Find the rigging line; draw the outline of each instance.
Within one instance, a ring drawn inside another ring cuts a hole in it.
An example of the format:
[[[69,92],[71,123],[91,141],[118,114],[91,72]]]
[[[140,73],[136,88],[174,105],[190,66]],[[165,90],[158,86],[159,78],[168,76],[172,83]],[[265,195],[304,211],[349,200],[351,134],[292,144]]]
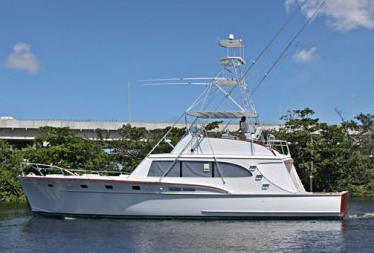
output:
[[[299,8],[294,12],[292,16],[289,17],[286,21],[280,28],[277,32],[268,43],[262,50],[259,54],[251,63],[251,64],[244,73],[241,79],[240,78],[241,83],[245,79],[249,72],[256,63],[257,65],[257,63],[263,55],[270,47],[276,39],[282,32],[290,22],[296,15],[300,10],[301,9],[299,5]]]
[[[189,106],[189,108],[184,112],[187,112],[191,110],[192,110],[193,107],[199,103],[202,98],[203,94],[200,94],[196,100],[195,100],[193,104]],[[205,106],[209,106],[209,105],[212,101],[212,99],[209,99],[210,100],[206,102],[206,101],[204,103],[204,108]],[[219,70],[215,76],[218,77],[222,72],[222,70]],[[212,85],[207,85],[206,88],[208,92],[209,88],[211,88]],[[213,94],[217,91],[212,91],[214,92]],[[204,97],[204,100],[206,100],[207,98],[205,99]],[[209,96],[211,96],[210,93]],[[207,105],[206,104],[207,102]]]
[[[193,135],[192,137],[188,142],[178,154],[174,159],[172,163],[168,168],[160,177],[158,181],[161,182],[164,177],[169,173],[175,164],[181,156],[185,151],[190,144],[192,145],[192,143],[194,140]],[[195,118],[194,122],[191,125],[191,126],[197,122],[198,120],[198,118]],[[165,137],[169,134],[169,130],[165,135]],[[195,141],[197,142],[199,142],[199,140]],[[160,142],[157,144],[158,145]],[[196,143],[198,144],[200,143]]]
[[[222,133],[223,133],[231,122],[233,120],[231,119],[227,121],[226,126],[225,124],[223,128],[221,129],[223,130],[218,131]]]
[[[183,113],[173,124],[169,129],[163,136],[156,144],[149,152],[146,156],[146,157],[150,157],[149,156],[159,145],[167,136],[175,126],[185,114],[184,111]]]
[[[255,87],[252,91],[252,96],[258,88],[268,76],[274,68],[279,62],[283,57],[287,51],[296,39],[305,29],[311,22],[321,9],[325,3],[327,1],[325,0],[324,0],[314,12],[307,20],[300,29],[292,38],[288,43],[276,60],[273,63],[269,69]]]
[[[222,106],[225,101],[227,97],[227,96],[231,96],[231,95],[237,86],[233,86],[233,87],[227,94],[229,95],[224,96],[221,100],[219,104],[216,106],[215,111]]]
[[[215,84],[221,91],[225,96],[226,97],[228,98],[237,106],[243,111],[245,111],[243,107],[236,102],[228,92],[221,87],[219,85]]]
[[[203,110],[205,107],[205,105],[210,94],[208,93],[210,92],[206,92],[206,93],[201,102],[200,103],[200,107],[201,109],[199,110]],[[209,86],[210,91],[213,87],[211,82],[209,85]]]
[[[222,105],[226,98],[226,97],[227,96],[223,97],[219,104],[216,106],[215,110],[216,110]],[[209,101],[206,102],[208,103],[204,103],[204,107],[209,105],[212,102],[213,98],[214,97],[209,98]],[[237,86],[233,86],[233,87],[228,93],[228,95],[231,95],[234,90],[236,87]],[[196,103],[195,103],[189,107],[187,111],[191,110],[192,108]],[[212,95],[210,96],[214,95],[215,92],[216,93],[219,89],[217,88],[213,93]],[[221,70],[215,75],[217,76],[223,71]],[[199,98],[195,100],[197,101],[196,102],[198,101],[196,100],[200,100],[201,96],[199,96]],[[214,86],[216,86],[215,84]],[[207,87],[209,87],[208,85]],[[203,111],[203,108],[202,109]]]
[[[206,87],[203,91],[193,102],[185,111],[186,112],[190,111],[198,102],[205,93],[209,91],[208,90],[211,88],[208,86],[206,86]]]
[[[158,180],[160,183],[164,177],[167,176],[167,175],[171,170],[174,166],[179,160],[178,160],[183,153],[186,149],[191,142],[192,144],[193,138],[191,138],[187,144],[182,150],[176,157],[173,161],[171,165],[168,168],[160,177]]]
[[[219,104],[216,106],[215,111],[219,109],[218,108],[222,106],[222,105],[225,101],[226,100],[226,96],[224,96],[221,100]],[[228,96],[232,96],[231,95],[237,86],[233,86],[230,90],[229,89]],[[231,70],[230,72],[232,73]],[[227,68],[226,70],[228,70]]]
[[[208,97],[208,93],[206,93],[206,96],[205,94],[204,99],[201,106],[202,110],[203,110],[204,107],[205,109],[205,105]],[[223,71],[224,70],[220,70],[216,75],[218,77]],[[213,81],[208,85],[210,85],[209,88],[211,88],[214,81]]]
[[[211,149],[214,161],[215,165],[216,163],[218,174],[219,174],[223,184],[225,185],[226,183],[224,179],[223,174],[222,174],[218,163],[216,157],[213,147],[210,141],[210,137],[209,139],[208,134],[206,130],[207,129],[202,130],[204,131],[207,137],[208,138],[206,138]]]
[[[211,104],[214,99],[215,94],[217,93],[218,89],[217,87],[212,85],[210,88],[213,90],[211,92],[206,94],[206,100],[204,97],[205,101],[202,101],[204,102],[200,104],[200,110],[202,111],[206,109]]]
[[[252,77],[257,76],[261,77],[260,74],[261,74],[260,72],[264,73],[266,70],[267,68],[268,70],[273,63],[272,64],[271,62],[266,65],[265,65],[260,71],[258,67],[257,70],[252,72]],[[295,54],[297,51],[296,47],[295,49],[292,49],[294,50],[288,52],[288,53],[283,55],[283,57],[279,60],[282,61],[284,60],[291,55]]]

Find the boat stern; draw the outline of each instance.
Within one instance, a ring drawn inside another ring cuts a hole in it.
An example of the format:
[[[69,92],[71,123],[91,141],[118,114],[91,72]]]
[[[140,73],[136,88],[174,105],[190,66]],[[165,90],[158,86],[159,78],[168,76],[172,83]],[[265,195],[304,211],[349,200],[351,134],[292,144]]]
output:
[[[348,202],[349,192],[347,191],[345,191],[341,193],[341,197],[340,212],[340,216],[343,218],[347,217],[348,213]]]

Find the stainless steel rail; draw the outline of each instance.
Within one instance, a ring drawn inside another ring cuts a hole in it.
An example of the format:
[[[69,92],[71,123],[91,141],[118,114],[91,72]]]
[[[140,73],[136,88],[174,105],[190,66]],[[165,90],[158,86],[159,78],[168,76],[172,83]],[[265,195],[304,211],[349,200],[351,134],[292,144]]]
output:
[[[51,164],[34,163],[28,162],[21,162],[20,167],[22,176],[24,176],[26,171],[33,172],[37,172],[40,176],[44,176],[48,174],[50,174],[50,172],[59,173],[63,175],[78,176],[82,174],[95,174],[99,175],[106,174],[127,175],[130,173],[120,171],[108,170],[97,170],[75,169],[70,169],[64,168]]]

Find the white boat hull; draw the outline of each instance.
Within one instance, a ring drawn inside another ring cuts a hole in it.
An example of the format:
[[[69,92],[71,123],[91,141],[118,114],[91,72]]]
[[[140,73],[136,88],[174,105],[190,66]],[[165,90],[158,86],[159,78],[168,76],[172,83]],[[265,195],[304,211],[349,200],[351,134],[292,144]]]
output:
[[[312,218],[325,217],[336,218],[346,216],[347,208],[347,192],[338,193],[316,194],[230,194],[213,187],[195,186],[197,190],[193,192],[177,191],[179,192],[161,191],[172,187],[191,187],[191,185],[171,184],[156,182],[113,181],[109,181],[113,188],[109,190],[104,187],[108,183],[104,180],[99,181],[83,179],[77,180],[30,176],[22,176],[20,180],[33,212],[53,215],[78,216],[144,217],[173,217],[208,218],[212,217],[235,218],[267,217],[276,218],[297,217]],[[141,190],[131,190],[134,185],[141,187]],[[89,184],[87,188],[76,187],[82,184]],[[157,191],[154,189],[163,189]]]

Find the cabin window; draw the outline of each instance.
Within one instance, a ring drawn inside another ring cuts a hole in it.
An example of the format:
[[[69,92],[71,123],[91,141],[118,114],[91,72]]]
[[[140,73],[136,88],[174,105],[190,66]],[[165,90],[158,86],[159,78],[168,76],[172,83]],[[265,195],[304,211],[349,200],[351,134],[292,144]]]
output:
[[[215,175],[213,176],[218,177],[222,176],[225,177],[251,177],[252,175],[252,173],[248,170],[241,166],[229,163],[223,162],[217,162],[219,163],[215,163]]]
[[[140,186],[132,186],[132,190],[140,190],[141,189]]]
[[[108,189],[112,190],[113,188],[113,186],[111,185],[105,185],[105,188]]]
[[[81,188],[88,188],[88,186],[86,185],[81,185]]]
[[[54,185],[52,184],[48,184],[48,187],[54,187]]]
[[[172,162],[174,161],[153,161],[148,172],[148,176],[151,177],[160,177],[165,174],[168,170],[170,168],[169,172],[164,176],[169,177],[180,177],[180,162],[178,161]]]
[[[182,177],[212,177],[212,162],[184,161],[182,163],[183,170],[182,168]]]
[[[161,177],[170,168],[169,172],[164,176],[169,177],[221,177],[219,176],[228,177],[249,177],[253,174],[248,170],[241,166],[229,163],[223,162],[199,161],[153,161],[150,168],[148,172],[148,177]]]

